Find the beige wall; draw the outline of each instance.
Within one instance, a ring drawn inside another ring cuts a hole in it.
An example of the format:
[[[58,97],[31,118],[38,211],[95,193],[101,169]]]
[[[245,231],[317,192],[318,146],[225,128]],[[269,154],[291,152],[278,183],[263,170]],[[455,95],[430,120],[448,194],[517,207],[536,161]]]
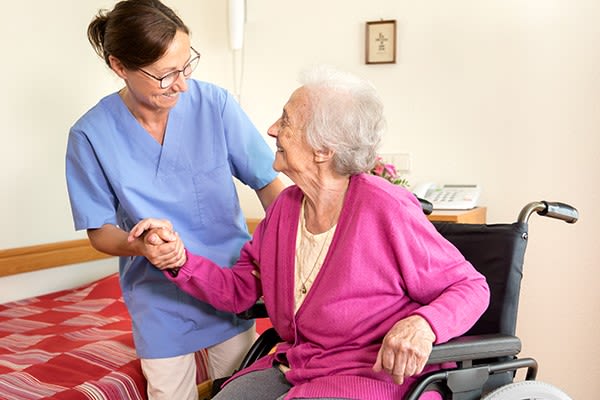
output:
[[[540,362],[539,378],[563,388],[575,399],[594,399],[600,391],[600,346],[595,344],[600,316],[599,277],[595,251],[598,243],[592,223],[600,221],[599,202],[600,148],[600,4],[595,0],[535,0],[437,1],[373,0],[355,3],[345,0],[247,0],[248,5],[241,102],[262,132],[276,119],[295,84],[299,69],[311,63],[329,63],[369,78],[379,89],[387,108],[389,129],[382,152],[410,152],[412,160],[411,182],[426,180],[442,182],[478,182],[484,187],[482,202],[488,207],[490,223],[514,221],[521,206],[531,201],[544,199],[570,202],[581,211],[581,221],[572,226],[541,218],[532,218],[521,303],[518,333],[524,341],[524,355],[533,356]],[[114,4],[108,0],[82,1],[59,0],[52,2],[10,2],[4,8],[0,34],[3,54],[0,69],[4,96],[0,100],[2,146],[0,161],[2,190],[0,248],[5,248],[81,237],[72,231],[63,174],[66,133],[71,123],[103,95],[117,88],[119,83],[94,55],[85,39],[85,28],[97,8]],[[195,76],[233,89],[233,55],[227,48],[226,2],[222,0],[173,0],[168,3],[178,9],[193,31],[193,45],[204,54]],[[398,62],[394,65],[364,65],[364,21],[382,19],[398,20]],[[260,216],[260,208],[252,194],[243,189],[241,195],[248,216]],[[24,290],[44,280],[30,277],[22,283]],[[72,271],[56,270],[63,280]],[[0,280],[0,292],[7,288],[7,280]]]

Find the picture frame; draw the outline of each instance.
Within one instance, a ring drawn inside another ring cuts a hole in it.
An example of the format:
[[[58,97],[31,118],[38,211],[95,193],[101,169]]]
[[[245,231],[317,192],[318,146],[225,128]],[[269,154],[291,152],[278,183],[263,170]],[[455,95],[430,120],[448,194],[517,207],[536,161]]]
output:
[[[370,21],[366,22],[365,64],[381,64],[396,63],[396,20],[382,20],[378,21]]]

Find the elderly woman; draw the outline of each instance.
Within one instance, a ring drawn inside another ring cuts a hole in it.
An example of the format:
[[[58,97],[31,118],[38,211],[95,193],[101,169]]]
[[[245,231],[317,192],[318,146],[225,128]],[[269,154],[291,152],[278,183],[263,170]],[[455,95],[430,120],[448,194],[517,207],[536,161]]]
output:
[[[181,289],[219,309],[237,312],[247,309],[262,295],[273,325],[283,340],[272,353],[236,375],[224,386],[217,399],[400,399],[421,373],[433,370],[438,366],[424,366],[433,344],[443,342],[468,330],[488,306],[489,290],[485,280],[450,243],[440,236],[424,215],[415,196],[403,188],[366,173],[374,163],[384,124],[382,104],[371,85],[351,75],[324,68],[317,68],[304,76],[303,85],[292,94],[280,117],[268,130],[277,147],[274,169],[284,173],[296,184],[285,189],[271,206],[249,242],[244,245],[237,263],[230,269],[224,269],[207,258],[184,251],[178,236],[160,228],[146,237],[162,248],[155,264],[171,272],[165,275]],[[168,221],[144,220],[130,232],[132,239],[148,229],[163,226]],[[422,398],[438,398],[436,394],[428,393]]]

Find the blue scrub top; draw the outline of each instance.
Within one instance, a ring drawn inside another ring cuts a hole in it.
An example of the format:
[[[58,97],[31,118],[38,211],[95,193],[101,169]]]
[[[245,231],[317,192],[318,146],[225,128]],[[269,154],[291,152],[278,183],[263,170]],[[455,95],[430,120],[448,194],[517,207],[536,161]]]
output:
[[[277,177],[272,167],[274,154],[236,101],[223,89],[211,84],[190,79],[187,92],[181,93],[177,104],[170,112],[163,145],[155,141],[133,116],[117,93],[107,96],[78,120],[70,130],[66,158],[66,176],[74,223],[77,230],[98,228],[105,224],[115,224],[127,232],[141,219],[150,217],[170,220],[189,251],[208,257],[220,265],[230,266],[237,260],[241,246],[249,237],[234,183],[233,176],[254,189],[262,188]],[[138,356],[142,358],[161,358],[187,354],[220,342],[248,329],[253,322],[240,320],[231,314],[220,312],[182,292],[143,257],[120,257],[120,280],[124,298],[132,318],[134,338]]]

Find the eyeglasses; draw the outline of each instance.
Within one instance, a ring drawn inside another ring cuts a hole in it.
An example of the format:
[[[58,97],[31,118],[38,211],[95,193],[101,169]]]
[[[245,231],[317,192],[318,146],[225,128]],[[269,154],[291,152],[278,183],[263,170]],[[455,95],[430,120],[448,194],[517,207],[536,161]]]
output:
[[[160,88],[164,89],[168,88],[175,83],[178,78],[180,73],[182,73],[186,79],[190,77],[192,73],[198,65],[201,55],[192,46],[191,49],[196,55],[184,66],[182,70],[176,70],[171,72],[167,74],[162,77],[157,77],[144,70],[140,68],[139,70],[148,76],[154,79],[159,81]]]

